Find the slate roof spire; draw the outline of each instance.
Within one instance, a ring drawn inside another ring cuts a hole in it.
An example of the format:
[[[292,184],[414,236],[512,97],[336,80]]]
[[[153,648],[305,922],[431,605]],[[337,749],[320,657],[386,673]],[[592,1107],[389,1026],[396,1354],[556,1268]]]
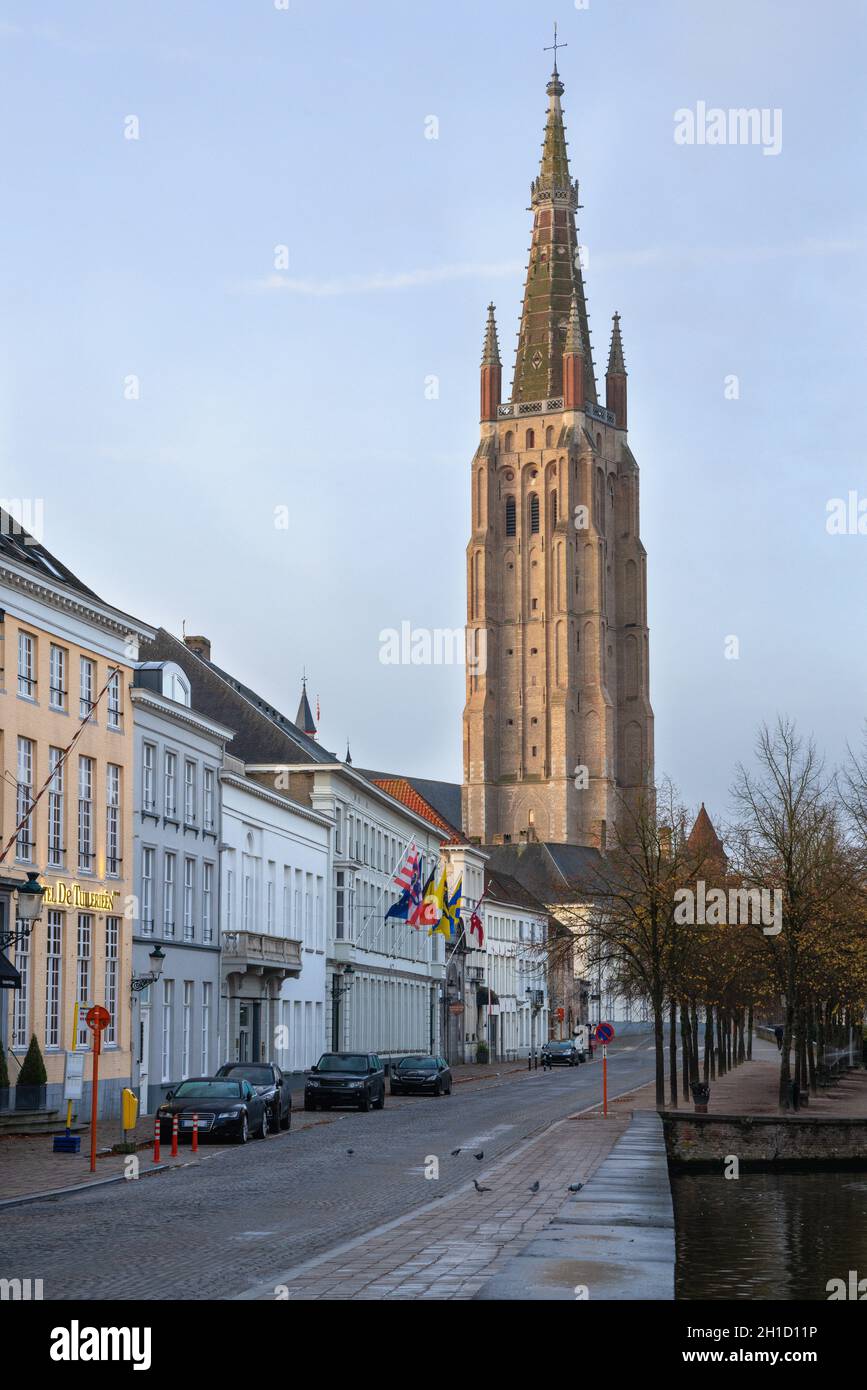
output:
[[[556,67],[547,86],[548,107],[539,173],[531,185],[531,208],[534,218],[511,397],[513,403],[543,400],[559,396],[563,389],[563,352],[573,296],[576,300],[584,355],[585,399],[596,405],[597,396],[575,215],[579,205],[578,182],[571,179],[561,99],[564,87]]]
[[[312,711],[308,699],[306,689],[306,676],[302,676],[302,691],[295,723],[304,733],[311,737],[316,737],[317,730]]]
[[[615,312],[613,316],[613,323],[607,372],[609,374],[616,373],[626,375],[620,326],[620,312]]]

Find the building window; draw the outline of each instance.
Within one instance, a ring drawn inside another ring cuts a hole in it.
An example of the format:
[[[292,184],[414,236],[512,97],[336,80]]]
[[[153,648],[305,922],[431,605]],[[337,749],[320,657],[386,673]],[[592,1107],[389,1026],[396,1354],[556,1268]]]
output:
[[[214,830],[216,825],[215,814],[215,777],[214,770],[210,768],[205,768],[203,779],[204,811],[204,829],[209,830]]]
[[[510,495],[506,497],[505,524],[505,532],[507,537],[514,537],[516,534],[516,502],[514,496]]]
[[[64,838],[64,766],[62,762],[63,750],[56,747],[49,747],[49,768],[51,775],[48,793],[48,863],[50,867],[63,867],[65,857]]]
[[[149,936],[153,934],[154,927],[153,904],[153,888],[155,853],[154,848],[144,847],[142,851],[142,871],[141,916],[140,923],[142,934]]]
[[[210,943],[213,939],[213,865],[208,862],[203,862],[202,869],[202,938],[205,943]]]
[[[12,1046],[18,1050],[26,1050],[30,1040],[29,1032],[30,934],[19,937],[16,943],[15,958],[15,967],[20,976],[20,988],[14,992]],[[23,929],[23,923],[17,920],[16,927],[19,932]]]
[[[173,1019],[174,985],[174,980],[163,979],[162,1037],[162,1057],[161,1061],[162,1079],[163,1083],[171,1081],[171,1044]]]
[[[203,1075],[209,1075],[209,1039],[212,998],[212,982],[206,981],[202,985],[201,1030],[201,1070]]]
[[[335,849],[337,854],[342,854],[343,832],[343,812],[342,807],[337,806],[335,816]]]
[[[189,941],[194,939],[194,925],[193,921],[195,878],[195,859],[187,857],[184,861],[183,919],[183,932],[184,940]]]
[[[228,930],[231,930],[233,925],[234,903],[234,870],[228,869],[226,875],[226,896],[225,908],[226,926]]]
[[[46,991],[45,1044],[47,1048],[58,1048],[60,1044],[61,1020],[61,973],[62,951],[62,928],[63,914],[56,910],[49,910],[47,917],[46,944]]]
[[[530,531],[534,534],[539,532],[540,526],[540,516],[539,499],[537,494],[531,493],[529,499],[530,523]]]
[[[176,857],[173,852],[165,851],[164,856],[163,914],[163,935],[167,937],[174,937],[174,904],[175,882],[175,861]]]
[[[79,1050],[90,1048],[89,1030],[85,1020],[86,1013],[91,1004],[91,972],[92,930],[93,918],[91,914],[79,914],[77,925],[77,961],[76,978],[77,1000],[79,1008],[78,1031],[76,1046]]]
[[[82,657],[80,661],[80,705],[79,710],[80,718],[85,719],[90,715],[93,709],[93,705],[96,675],[95,662],[88,658]]]
[[[18,694],[29,699],[35,699],[37,691],[36,670],[36,640],[30,633],[18,632]]]
[[[535,447],[535,437],[533,428],[526,431],[525,442],[525,449],[531,449]]]
[[[103,1033],[103,1044],[114,1047],[117,1043],[117,996],[119,953],[119,934],[120,918],[110,915],[106,920],[105,959],[105,1007],[111,1018]]]
[[[156,746],[146,741],[143,745],[142,766],[142,810],[151,812],[155,810],[155,772]]]
[[[184,819],[186,824],[192,826],[196,825],[196,767],[194,762],[190,760],[185,760],[184,773]]]
[[[122,721],[121,698],[121,681],[120,672],[116,671],[109,678],[107,690],[107,726],[112,729],[120,730]]]
[[[166,749],[164,763],[164,816],[171,819],[176,817],[177,802],[176,797],[177,763],[177,754]]]
[[[190,1075],[191,1065],[192,1031],[193,993],[193,981],[184,981],[183,990],[182,1043],[182,1079]]]
[[[335,934],[337,939],[343,939],[345,932],[345,898],[344,875],[343,871],[338,871],[336,875],[336,901],[335,924]]]
[[[268,879],[266,887],[266,930],[268,934],[273,935],[275,930],[275,883],[271,872]]]
[[[67,710],[67,650],[55,644],[50,645],[50,689],[49,700],[51,708],[62,711]]]
[[[80,756],[79,761],[78,841],[78,865],[81,872],[89,873],[93,872],[94,846],[93,798],[94,759],[86,756]]]
[[[118,765],[108,764],[106,770],[106,873],[110,876],[119,876],[121,862],[120,853],[120,842],[121,838],[120,827],[121,816],[120,795],[120,784],[121,770]]]
[[[552,527],[556,527],[558,516],[558,501],[556,492],[551,492],[551,521]]]
[[[16,841],[16,856],[19,861],[25,863],[32,863],[35,844],[32,816],[28,815],[31,809],[33,797],[34,758],[35,746],[32,740],[20,737],[17,741],[17,782],[16,805],[16,825],[22,823]]]

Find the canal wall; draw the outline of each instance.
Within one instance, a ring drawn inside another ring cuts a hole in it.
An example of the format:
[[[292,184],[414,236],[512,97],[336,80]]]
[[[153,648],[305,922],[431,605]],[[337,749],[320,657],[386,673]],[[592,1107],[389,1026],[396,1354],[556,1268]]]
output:
[[[662,1124],[656,1112],[635,1112],[628,1129],[580,1192],[571,1195],[545,1230],[509,1261],[474,1295],[479,1300],[566,1301],[621,1300],[673,1300],[674,1294],[675,1243],[673,1206]]]
[[[717,1170],[727,1157],[736,1156],[741,1166],[751,1169],[847,1169],[867,1167],[867,1117],[790,1115],[685,1114],[663,1110],[661,1120],[669,1162],[674,1170]]]

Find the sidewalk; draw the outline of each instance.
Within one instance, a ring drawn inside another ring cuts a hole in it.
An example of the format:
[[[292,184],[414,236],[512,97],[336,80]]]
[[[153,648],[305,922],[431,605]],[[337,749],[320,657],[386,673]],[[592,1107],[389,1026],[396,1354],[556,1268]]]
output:
[[[503,1262],[549,1225],[568,1197],[570,1184],[586,1183],[629,1125],[631,1112],[611,1113],[607,1119],[597,1111],[576,1114],[560,1121],[492,1165],[479,1167],[469,1154],[441,1159],[443,1163],[465,1165],[468,1184],[450,1197],[432,1200],[426,1207],[284,1273],[240,1296],[245,1300],[285,1299],[320,1300],[472,1299]],[[473,1178],[490,1191],[479,1195],[471,1184]],[[538,1181],[539,1191],[530,1191]]]

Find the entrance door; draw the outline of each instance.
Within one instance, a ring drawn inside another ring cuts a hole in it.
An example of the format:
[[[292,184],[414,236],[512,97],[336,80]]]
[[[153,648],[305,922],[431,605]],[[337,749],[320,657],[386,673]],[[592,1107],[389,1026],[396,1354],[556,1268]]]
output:
[[[139,1032],[139,1100],[140,1114],[148,1114],[148,1088],[149,1066],[150,1036],[150,1003],[142,1005],[140,1009]]]
[[[258,1062],[262,1059],[260,1055],[261,1039],[261,1005],[257,1002],[240,1002],[239,1007],[239,1049],[238,1062]]]

